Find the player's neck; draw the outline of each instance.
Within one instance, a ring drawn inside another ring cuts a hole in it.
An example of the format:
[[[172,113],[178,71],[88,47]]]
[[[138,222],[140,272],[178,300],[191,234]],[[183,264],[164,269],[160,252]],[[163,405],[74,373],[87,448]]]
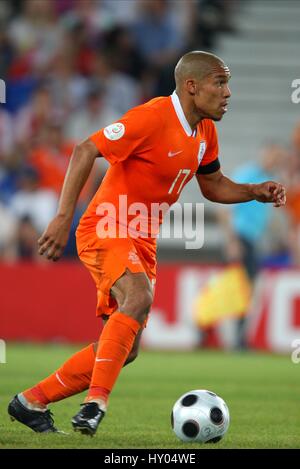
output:
[[[178,97],[183,111],[186,119],[190,126],[193,132],[197,127],[199,123],[203,118],[199,116],[199,114],[195,112],[195,109],[193,104],[188,97],[186,97],[177,91],[176,92],[176,93]]]

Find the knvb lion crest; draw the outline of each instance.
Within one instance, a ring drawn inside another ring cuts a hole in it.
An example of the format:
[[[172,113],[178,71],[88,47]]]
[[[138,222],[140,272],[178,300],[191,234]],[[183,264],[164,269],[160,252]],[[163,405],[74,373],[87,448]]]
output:
[[[200,144],[198,154],[198,164],[200,164],[202,160],[206,150],[206,143],[205,141],[201,141]]]

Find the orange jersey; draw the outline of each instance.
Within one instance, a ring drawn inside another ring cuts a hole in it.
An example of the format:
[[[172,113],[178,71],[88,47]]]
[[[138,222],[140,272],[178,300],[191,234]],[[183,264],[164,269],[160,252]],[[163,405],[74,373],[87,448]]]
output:
[[[163,214],[152,210],[152,206],[165,203],[170,206],[177,201],[183,188],[197,172],[207,173],[216,171],[220,167],[218,159],[218,143],[215,125],[210,119],[204,119],[197,125],[197,130],[193,132],[185,117],[177,95],[175,91],[171,96],[156,98],[127,112],[118,122],[98,131],[90,137],[98,149],[100,154],[111,164],[98,190],[81,219],[76,235],[82,239],[96,232],[96,226],[104,212],[100,208],[111,203],[116,209],[113,216],[118,224],[127,224],[120,215],[120,195],[126,197],[121,203],[130,208],[127,220],[131,220],[141,211],[145,219],[144,229],[140,228],[141,233],[148,234],[151,221],[157,216],[159,225],[162,221]],[[139,211],[141,202],[146,210]]]

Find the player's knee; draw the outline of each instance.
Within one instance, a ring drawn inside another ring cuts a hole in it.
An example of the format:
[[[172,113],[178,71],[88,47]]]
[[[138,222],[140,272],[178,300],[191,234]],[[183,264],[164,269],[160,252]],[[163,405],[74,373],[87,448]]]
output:
[[[125,313],[133,317],[142,324],[146,318],[150,310],[153,300],[153,293],[149,290],[145,289],[145,290],[138,292],[131,296],[126,297],[125,300],[120,309]]]
[[[123,308],[127,310],[130,313],[135,315],[140,313],[143,312],[149,312],[153,299],[153,295],[151,291],[149,290],[145,290],[143,291],[137,292],[133,295],[131,295],[125,298],[125,300],[123,304]]]
[[[139,299],[140,305],[140,309],[146,313],[147,314],[149,313],[151,306],[153,302],[153,293],[152,291],[147,289],[148,290],[145,290]]]

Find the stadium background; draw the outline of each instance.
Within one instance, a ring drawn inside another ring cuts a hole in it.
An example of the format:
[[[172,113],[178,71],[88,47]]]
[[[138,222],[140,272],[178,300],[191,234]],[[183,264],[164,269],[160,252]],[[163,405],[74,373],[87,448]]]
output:
[[[218,126],[222,166],[226,174],[232,175],[237,168],[252,161],[259,162],[266,150],[280,157],[273,176],[287,185],[288,206],[284,209],[272,210],[266,229],[258,241],[259,271],[255,278],[250,302],[245,309],[244,280],[226,275],[231,265],[226,246],[226,228],[221,224],[217,206],[203,200],[195,184],[188,184],[181,196],[181,202],[205,202],[205,243],[198,251],[184,249],[184,240],[159,240],[157,289],[155,301],[143,343],[146,350],[201,350],[207,347],[231,349],[257,349],[285,354],[289,364],[291,354],[300,344],[300,104],[292,101],[293,81],[300,78],[299,62],[300,6],[298,1],[220,0],[187,0],[183,1],[143,0],[1,0],[0,5],[0,77],[6,84],[6,102],[0,105],[0,338],[6,343],[7,364],[0,367],[9,367],[9,350],[16,357],[15,342],[55,344],[85,343],[97,339],[100,326],[94,315],[96,299],[92,279],[76,258],[74,236],[77,222],[91,195],[100,182],[107,167],[104,161],[98,162],[80,198],[69,242],[63,258],[58,264],[50,264],[37,256],[36,241],[55,212],[60,189],[73,145],[98,129],[114,121],[128,109],[157,95],[168,95],[174,90],[173,67],[183,52],[195,49],[211,51],[222,57],[232,70],[230,110]],[[209,317],[196,319],[197,303],[202,297]],[[242,344],[237,340],[241,321],[245,338]],[[218,305],[213,315],[209,315],[214,305]]]
[[[231,420],[229,432],[216,448],[299,448],[300,236],[300,165],[299,90],[300,72],[300,5],[298,0],[186,0],[182,1],[142,0],[0,0],[0,138],[0,448],[187,448],[194,451],[199,445],[179,443],[170,430],[170,410],[179,396],[190,389],[207,388],[222,396],[230,408]],[[112,122],[129,108],[156,95],[168,95],[174,90],[173,67],[181,53],[194,49],[203,49],[221,55],[232,71],[230,110],[218,125],[222,167],[226,174],[236,177],[256,167],[266,160],[275,164],[272,176],[287,185],[288,203],[286,209],[256,208],[240,213],[249,232],[258,234],[251,252],[251,246],[244,246],[250,253],[247,263],[250,276],[255,252],[258,256],[258,271],[253,277],[253,289],[240,267],[241,254],[229,228],[234,212],[224,212],[221,207],[203,200],[195,183],[190,183],[181,194],[181,202],[205,202],[205,243],[200,250],[184,250],[184,239],[159,239],[159,264],[156,296],[149,323],[145,332],[141,357],[122,372],[112,395],[108,417],[96,437],[88,440],[70,432],[70,419],[82,401],[82,394],[53,405],[56,426],[70,434],[64,436],[35,434],[20,424],[8,422],[7,403],[14,394],[36,383],[54,370],[85,343],[96,340],[101,326],[95,318],[95,288],[89,274],[76,259],[74,233],[79,217],[106,170],[105,160],[99,161],[80,199],[68,245],[62,261],[50,264],[37,255],[36,241],[55,212],[60,189],[73,145],[101,127]]]

